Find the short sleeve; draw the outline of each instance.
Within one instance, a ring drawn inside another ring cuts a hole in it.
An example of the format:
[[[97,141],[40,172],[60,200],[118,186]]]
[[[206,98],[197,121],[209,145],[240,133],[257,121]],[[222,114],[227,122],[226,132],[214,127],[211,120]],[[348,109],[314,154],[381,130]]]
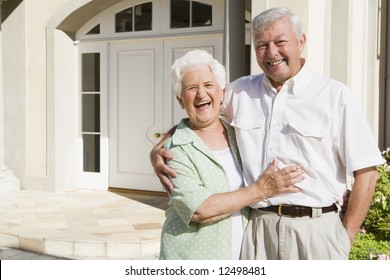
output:
[[[173,159],[167,162],[167,164],[170,168],[174,169],[177,175],[176,178],[170,178],[174,186],[174,188],[170,196],[170,204],[175,210],[185,224],[189,226],[193,215],[203,202],[213,194],[205,188],[197,172],[195,167],[190,158],[180,147],[176,147],[170,150],[175,155]]]
[[[373,166],[378,166],[384,163],[384,161],[381,155],[377,144],[372,133],[372,132],[356,99],[349,90],[346,90],[345,100],[341,105],[341,114],[339,129],[339,154],[346,168],[349,175],[351,175],[354,171]]]

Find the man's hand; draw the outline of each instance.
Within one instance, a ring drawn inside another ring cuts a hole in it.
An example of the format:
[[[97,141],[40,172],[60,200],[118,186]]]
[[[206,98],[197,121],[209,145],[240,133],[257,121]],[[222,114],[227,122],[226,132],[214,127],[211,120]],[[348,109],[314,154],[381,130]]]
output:
[[[350,190],[347,190],[344,195],[343,198],[343,205],[341,206],[343,214],[344,212],[344,215],[346,211],[348,206],[349,200],[349,199],[351,192]]]
[[[174,133],[177,127],[178,126],[173,126],[168,132],[164,134],[164,137],[160,141],[152,150],[150,153],[150,160],[156,174],[164,188],[165,192],[171,193],[174,187],[170,180],[168,176],[176,177],[176,173],[173,169],[169,168],[166,164],[166,160],[170,160],[173,159],[173,155],[166,149],[164,149],[164,145],[168,140]]]
[[[165,164],[165,161],[168,160],[173,159],[173,155],[168,151],[170,150],[165,149],[160,145],[156,145],[152,150],[150,154],[150,160],[156,174],[164,188],[166,192],[170,193],[173,189],[173,185],[170,180],[168,176],[176,177],[176,172]]]

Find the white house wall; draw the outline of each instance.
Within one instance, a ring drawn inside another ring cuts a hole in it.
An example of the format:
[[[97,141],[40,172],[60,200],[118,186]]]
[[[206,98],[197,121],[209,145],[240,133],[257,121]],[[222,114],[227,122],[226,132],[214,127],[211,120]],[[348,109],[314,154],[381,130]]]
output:
[[[46,29],[47,23],[54,13],[69,0],[40,0],[38,6],[36,0],[25,0],[12,12],[2,24],[3,38],[6,42],[3,46],[4,66],[4,88],[5,116],[5,161],[8,168],[14,171],[15,175],[21,179],[22,187],[32,189],[52,189],[47,184],[47,129],[46,125],[47,119],[46,87],[47,81],[46,62]]]
[[[16,178],[11,170],[9,170],[5,164],[4,157],[4,111],[5,105],[4,107],[3,74],[3,63],[2,52],[0,52],[0,194],[7,192],[16,191],[20,190],[20,181]],[[2,33],[0,29],[0,46],[2,46]]]
[[[5,163],[9,169],[13,170],[16,176],[23,182],[26,177],[26,154],[27,134],[26,130],[27,126],[26,119],[27,119],[26,108],[26,96],[27,78],[26,73],[27,69],[26,60],[26,50],[27,46],[25,34],[25,2],[22,2],[12,14],[2,23],[3,55],[3,69],[4,113],[4,152]]]
[[[77,106],[77,98],[80,98],[76,86],[76,81],[78,77],[76,59],[76,51],[72,40],[61,31],[56,30],[54,33],[54,47],[56,50],[54,58],[54,71],[52,72],[55,86],[51,102],[54,107],[51,112],[55,116],[49,121],[53,129],[49,131],[51,139],[55,140],[55,144],[51,159],[55,160],[55,164],[51,164],[48,170],[54,172],[50,178],[49,184],[55,186],[56,190],[70,188],[75,185],[76,157],[76,131],[81,129],[81,124],[77,122],[76,118],[78,115],[77,111],[82,111]]]

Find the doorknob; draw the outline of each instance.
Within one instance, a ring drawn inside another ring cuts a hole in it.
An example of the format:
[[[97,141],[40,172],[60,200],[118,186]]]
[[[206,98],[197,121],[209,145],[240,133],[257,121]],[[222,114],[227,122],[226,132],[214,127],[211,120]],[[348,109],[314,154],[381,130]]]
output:
[[[153,135],[154,138],[156,139],[160,138],[160,137],[165,135],[167,133],[163,133],[155,132]]]

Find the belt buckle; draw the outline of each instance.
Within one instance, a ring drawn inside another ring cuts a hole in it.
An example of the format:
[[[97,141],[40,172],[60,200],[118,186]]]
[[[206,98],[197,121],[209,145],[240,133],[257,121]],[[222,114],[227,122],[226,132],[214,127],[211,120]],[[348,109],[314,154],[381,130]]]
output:
[[[278,207],[278,215],[281,216],[289,216],[291,215],[286,215],[282,214],[282,207],[291,207],[291,205],[285,204],[280,204]]]

